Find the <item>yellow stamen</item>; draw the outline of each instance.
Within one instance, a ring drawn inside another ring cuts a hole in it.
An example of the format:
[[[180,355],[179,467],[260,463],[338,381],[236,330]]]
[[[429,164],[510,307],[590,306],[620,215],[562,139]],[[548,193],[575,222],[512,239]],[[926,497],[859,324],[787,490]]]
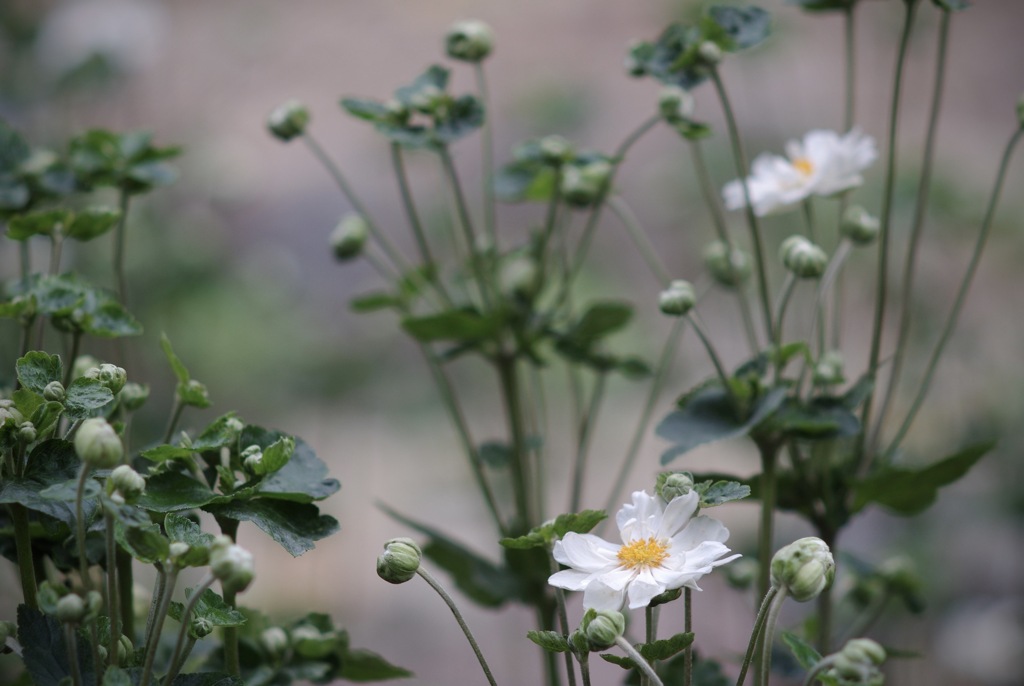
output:
[[[800,173],[806,176],[810,176],[814,170],[814,165],[807,157],[800,157],[793,160],[792,164]]]
[[[660,567],[662,562],[668,557],[668,546],[652,537],[645,539],[638,540],[621,547],[617,555],[621,565],[627,568],[653,568]]]

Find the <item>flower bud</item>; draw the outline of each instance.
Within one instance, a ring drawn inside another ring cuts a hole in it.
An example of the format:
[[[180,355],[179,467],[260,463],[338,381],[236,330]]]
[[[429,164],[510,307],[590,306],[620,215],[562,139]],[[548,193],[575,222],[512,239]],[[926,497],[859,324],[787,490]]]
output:
[[[663,118],[670,121],[681,119],[688,120],[692,118],[696,105],[696,100],[690,92],[678,86],[667,86],[661,90],[658,101],[659,111]]]
[[[140,409],[148,399],[150,392],[149,387],[135,382],[127,382],[121,390],[119,397],[122,406],[126,411],[131,412]]]
[[[574,152],[572,144],[567,140],[561,136],[555,135],[549,135],[539,140],[538,145],[542,156],[545,162],[552,165],[560,165],[569,161],[573,158]]]
[[[659,295],[659,307],[662,313],[671,316],[684,316],[696,305],[696,295],[692,285],[686,280],[673,280],[667,289],[663,290]]]
[[[626,56],[624,60],[624,66],[628,75],[637,78],[645,76],[647,72],[644,59],[643,61],[641,54],[649,44],[643,41],[634,41],[628,48]]]
[[[599,199],[610,180],[612,169],[611,165],[605,160],[597,160],[580,166],[574,165],[567,166],[563,169],[561,183],[561,192],[563,197],[568,204],[578,207],[585,207],[591,205]]]
[[[878,668],[885,660],[887,656],[883,647],[873,640],[865,638],[859,638],[848,641],[840,651],[832,656],[833,668],[827,673],[836,679],[840,686],[878,686],[884,682],[884,677]]]
[[[723,56],[721,47],[713,41],[703,41],[698,48],[698,55],[703,62],[708,65],[716,65],[721,61]]]
[[[16,427],[22,425],[25,421],[24,416],[17,409],[12,401],[8,399],[0,399],[0,426],[7,426]]]
[[[335,257],[340,261],[347,261],[360,255],[369,236],[369,227],[367,222],[361,214],[352,213],[345,216],[331,233],[330,241]]]
[[[195,406],[204,407],[209,406],[209,396],[207,387],[201,382],[195,379],[190,379],[186,384],[181,395],[188,399],[187,404]]]
[[[745,282],[752,272],[752,266],[749,254],[737,247],[728,244],[722,241],[715,241],[708,245],[703,254],[704,262],[712,276],[718,284],[727,287],[736,287]]]
[[[541,283],[541,275],[535,260],[528,256],[522,255],[506,261],[502,266],[500,280],[505,291],[524,300],[529,300],[535,296],[540,289]]]
[[[821,539],[814,537],[806,537],[793,542],[777,551],[771,562],[771,582],[773,587],[783,589],[796,601],[804,602],[812,599],[831,586],[835,572],[835,564],[828,546]]]
[[[385,542],[384,551],[377,559],[377,573],[380,578],[392,584],[401,584],[411,579],[419,569],[422,553],[420,547],[412,540],[408,538],[395,538]]]
[[[112,364],[104,363],[96,367],[89,369],[85,375],[86,378],[98,380],[101,384],[110,390],[112,394],[117,395],[124,386],[127,380],[126,371],[122,368]]]
[[[305,105],[295,99],[289,100],[275,108],[268,117],[267,126],[271,133],[279,139],[286,142],[304,133],[309,120],[309,114]]]
[[[262,451],[259,445],[254,444],[247,447],[240,453],[239,457],[245,469],[250,472],[254,472],[262,459]]]
[[[33,443],[37,437],[37,431],[35,425],[31,422],[26,421],[21,424],[18,429],[17,439],[20,443],[27,444]]]
[[[852,661],[867,664],[880,665],[886,660],[887,656],[885,649],[879,644],[872,639],[864,638],[856,638],[850,640],[846,643],[841,651],[842,654]]]
[[[215,578],[220,580],[225,590],[239,592],[243,591],[251,582],[254,576],[254,562],[252,554],[243,548],[231,542],[230,538],[223,536],[218,536],[215,540],[210,555],[210,569]]]
[[[840,227],[841,234],[857,245],[863,246],[868,245],[876,239],[880,230],[880,222],[878,218],[871,215],[866,209],[859,205],[854,205],[847,208],[843,215]]]
[[[142,494],[144,492],[147,480],[130,466],[126,464],[117,467],[112,471],[109,477],[110,481],[114,488],[124,496],[126,500],[130,501]]]
[[[131,640],[128,636],[122,634],[119,638],[117,649],[118,653],[117,658],[117,665],[126,665],[129,659],[132,655],[134,651],[134,646]]]
[[[191,551],[191,547],[188,543],[181,541],[174,541],[169,544],[169,550],[168,554],[169,558],[172,562],[176,563]]]
[[[86,604],[82,597],[74,593],[70,593],[60,598],[56,604],[56,617],[61,623],[78,624],[86,617]]]
[[[310,625],[301,625],[293,629],[291,636],[292,644],[296,653],[302,657],[310,659],[319,659],[325,657],[333,652],[337,644],[337,634],[330,632],[325,633]]]
[[[66,389],[60,381],[51,381],[43,388],[43,396],[45,400],[53,402],[63,402],[66,394]]]
[[[87,593],[85,597],[85,602],[87,610],[87,618],[97,616],[102,610],[104,606],[104,602],[102,594],[99,591],[93,590]]]
[[[580,628],[586,637],[591,649],[598,651],[606,649],[615,644],[617,639],[624,634],[625,626],[625,617],[618,611],[588,609],[583,618]]]
[[[75,359],[72,369],[72,380],[78,379],[86,375],[91,369],[99,366],[100,364],[99,360],[92,356],[88,355],[81,355]]]
[[[819,360],[814,369],[814,379],[815,383],[825,385],[834,385],[842,383],[845,380],[843,372],[844,368],[844,359],[841,351],[836,350],[832,350],[825,353]]]
[[[17,637],[17,626],[13,622],[7,621],[0,621],[0,647],[4,646],[8,638],[13,636]]]
[[[666,502],[670,502],[677,497],[687,494],[693,490],[694,482],[692,475],[685,472],[677,472],[666,475],[656,489],[658,493]]]
[[[800,235],[794,235],[784,240],[780,246],[780,256],[785,267],[797,277],[811,279],[819,278],[824,272],[828,263],[828,256],[822,249]]]
[[[445,35],[445,46],[447,55],[454,59],[474,63],[480,62],[489,55],[493,47],[493,32],[487,24],[476,20],[456,22]]]
[[[259,641],[264,650],[270,655],[275,658],[283,656],[289,647],[289,637],[283,628],[274,626],[262,631],[259,637]]]
[[[79,458],[85,463],[99,469],[109,469],[118,465],[122,461],[124,449],[120,438],[114,429],[105,419],[97,417],[84,420],[79,427],[74,437],[74,447]]]
[[[209,635],[213,630],[213,626],[209,619],[202,617],[193,617],[190,622],[190,633],[197,638],[203,638]]]

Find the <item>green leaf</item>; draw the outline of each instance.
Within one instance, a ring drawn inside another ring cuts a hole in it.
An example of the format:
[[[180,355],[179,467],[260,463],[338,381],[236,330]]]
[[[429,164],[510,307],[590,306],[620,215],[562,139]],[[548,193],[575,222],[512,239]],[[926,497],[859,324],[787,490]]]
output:
[[[970,446],[951,456],[919,469],[910,469],[898,467],[883,467],[856,484],[853,508],[855,512],[872,502],[877,503],[900,514],[909,515],[921,512],[934,502],[939,488],[955,482],[965,475],[973,465],[994,447],[995,441],[988,441]]]
[[[62,686],[62,682],[71,680],[71,672],[68,660],[68,649],[65,644],[63,628],[56,619],[23,604],[17,607],[18,629],[18,641],[22,647],[22,658],[35,686]],[[90,682],[94,680],[90,646],[79,632],[74,632],[80,669],[84,682]]]
[[[57,231],[62,231],[70,220],[72,215],[68,210],[51,210],[37,211],[14,217],[8,222],[7,236],[13,240],[22,241],[34,235],[46,235],[51,236]]]
[[[697,484],[696,489],[700,494],[700,507],[712,507],[728,502],[742,499],[747,497],[752,493],[749,486],[736,481],[716,481],[712,483]]]
[[[801,403],[795,399],[787,399],[770,420],[771,427],[787,436],[811,440],[839,438],[857,436],[861,430],[860,420],[845,405],[843,400],[838,398],[816,398],[807,403]]]
[[[390,114],[389,109],[381,103],[369,99],[353,98],[346,97],[340,100],[340,105],[345,111],[354,116],[361,119],[374,122],[387,119]]]
[[[966,9],[971,6],[971,3],[966,0],[933,0],[933,4],[939,8],[946,11],[960,11]]]
[[[774,413],[782,404],[786,396],[786,388],[773,388],[755,405],[754,410],[745,421],[738,420],[729,395],[721,386],[710,386],[701,389],[684,399],[679,409],[666,416],[656,428],[656,434],[676,444],[662,455],[661,464],[667,464],[679,456],[701,445],[746,435]]]
[[[649,661],[654,661],[667,660],[680,652],[693,643],[694,635],[692,632],[676,634],[669,638],[639,645],[638,649],[642,656]]]
[[[86,294],[84,316],[82,322],[82,327],[85,332],[95,336],[111,338],[140,335],[143,330],[142,325],[109,293],[98,291],[94,291]]]
[[[45,388],[50,382],[63,380],[63,369],[60,357],[56,355],[52,355],[39,351],[33,351],[18,359],[16,365],[18,379],[22,386],[41,395]]]
[[[571,652],[572,648],[567,638],[563,635],[554,631],[540,631],[532,630],[527,632],[527,638],[545,650],[556,653]]]
[[[67,237],[80,241],[87,241],[102,235],[113,228],[121,218],[121,212],[116,208],[89,208],[77,214],[65,231]]]
[[[265,478],[258,486],[259,493],[264,497],[306,503],[323,500],[341,489],[338,480],[327,477],[328,471],[327,467],[315,454],[310,446],[301,439],[297,439],[291,458],[282,468]]]
[[[159,463],[174,460],[183,460],[192,458],[194,451],[192,448],[163,444],[143,451],[139,454],[144,458],[153,462]]]
[[[49,515],[73,528],[75,521],[75,507],[68,503],[45,497],[40,494],[52,485],[74,479],[81,465],[71,442],[57,439],[50,439],[36,446],[30,453],[24,474],[21,478],[5,480],[0,486],[0,504],[20,503],[29,509]]]
[[[171,682],[171,686],[245,686],[245,682],[240,678],[226,673],[208,672],[185,674],[180,674]]]
[[[293,438],[289,436],[284,436],[263,450],[262,457],[256,464],[253,470],[255,474],[260,476],[273,473],[284,467],[290,461],[295,449],[295,442]]]
[[[503,538],[499,542],[502,546],[511,549],[522,550],[548,546],[557,538],[563,538],[567,532],[587,533],[593,529],[598,523],[608,517],[604,511],[596,510],[585,510],[579,513],[571,513],[558,515],[555,519],[533,528],[530,532],[522,536],[510,538]]]
[[[600,653],[600,657],[607,662],[614,664],[624,669],[636,669],[636,665],[631,658],[608,653]]]
[[[821,655],[815,648],[795,634],[784,630],[782,634],[783,641],[787,644],[796,660],[801,667],[806,670],[810,669],[822,659]]]
[[[315,505],[273,499],[261,498],[252,500],[236,500],[222,504],[211,504],[202,508],[218,517],[225,517],[241,521],[251,521],[288,551],[293,556],[298,556],[315,547],[315,542],[336,532],[339,527],[337,520],[330,516],[321,514]]]
[[[191,449],[196,452],[203,452],[215,450],[235,444],[238,438],[238,430],[234,427],[239,422],[235,412],[229,412],[215,420],[204,429],[200,435],[191,441]]]
[[[500,328],[500,321],[494,317],[486,317],[472,311],[464,310],[451,310],[440,314],[417,317],[408,317],[402,320],[401,327],[412,337],[422,342],[430,342],[444,340],[464,342],[476,342],[495,336]]]
[[[204,618],[213,626],[220,627],[235,627],[243,625],[246,621],[246,617],[240,612],[226,603],[223,598],[211,589],[206,588],[197,601],[191,618]],[[168,612],[172,618],[180,623],[184,614],[185,604],[176,602],[172,602]],[[187,589],[185,595],[188,600],[196,589]]]
[[[402,298],[393,294],[385,292],[376,292],[358,296],[350,301],[349,305],[351,310],[358,313],[367,313],[386,309],[399,308],[404,304]]]
[[[73,421],[81,420],[97,415],[95,411],[107,405],[113,401],[114,397],[110,390],[98,380],[84,377],[80,377],[71,383],[66,390],[66,394],[64,404],[66,416]]]
[[[853,7],[858,0],[787,0],[788,3],[798,5],[807,11],[812,12],[837,11],[845,11]]]
[[[762,42],[770,34],[770,16],[768,12],[758,7],[714,6],[708,10],[708,16],[725,31],[732,43],[731,49],[744,49],[752,47]]]
[[[219,497],[204,484],[179,472],[168,471],[153,475],[148,478],[146,488],[137,502],[141,507],[154,512],[174,512],[200,508]]]
[[[436,89],[442,91],[446,90],[449,76],[449,70],[437,64],[429,66],[426,71],[417,77],[410,85],[401,87],[395,91],[395,98],[405,105],[411,107],[415,105],[420,96],[424,91]]]
[[[481,127],[484,121],[484,108],[480,101],[472,95],[465,95],[455,99],[448,110],[447,116],[437,121],[435,125],[435,137],[443,143],[449,144],[475,131]]]
[[[118,526],[115,530],[115,537],[119,545],[124,548],[136,559],[145,564],[152,564],[165,561],[169,553],[169,542],[162,534],[159,526],[153,524],[148,526],[128,528]]]
[[[187,369],[178,357],[174,352],[170,341],[166,334],[161,334],[161,347],[172,369],[180,384],[187,384],[191,377]]]
[[[30,156],[31,150],[28,144],[20,134],[4,120],[0,118],[0,172],[13,172]]]
[[[363,682],[382,681],[413,676],[412,672],[393,665],[376,653],[363,649],[348,649],[347,644],[341,656],[341,666],[337,673],[338,678],[354,682]]]
[[[171,541],[184,542],[191,546],[207,547],[212,545],[214,537],[210,534],[203,532],[197,523],[188,517],[171,512],[167,514],[164,520],[164,530]]]
[[[630,304],[622,302],[599,302],[590,306],[567,334],[566,338],[574,347],[587,348],[595,342],[625,327],[631,318],[634,310]]]
[[[456,586],[471,599],[475,602],[486,607],[498,607],[509,600],[520,596],[521,590],[519,582],[511,571],[492,562],[467,549],[461,544],[433,529],[412,520],[383,505],[381,507],[389,516],[421,533],[429,539],[421,548],[424,555],[450,574]]]

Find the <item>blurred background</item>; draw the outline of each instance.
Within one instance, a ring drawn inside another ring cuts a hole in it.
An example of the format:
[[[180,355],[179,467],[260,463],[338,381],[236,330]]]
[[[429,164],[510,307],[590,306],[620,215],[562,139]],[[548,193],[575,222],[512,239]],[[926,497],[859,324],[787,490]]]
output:
[[[500,0],[307,0],[299,4],[260,0],[4,0],[0,5],[0,115],[36,145],[60,146],[70,135],[92,128],[153,131],[156,145],[183,145],[179,182],[135,202],[129,220],[129,279],[132,307],[147,333],[131,343],[129,377],[154,385],[145,418],[155,435],[166,421],[174,387],[157,342],[165,331],[194,377],[208,384],[215,407],[185,417],[192,428],[232,409],[250,422],[289,431],[309,441],[344,487],[321,507],[339,519],[342,530],[296,561],[256,531],[243,532],[243,544],[256,550],[259,574],[244,602],[286,620],[312,609],[330,612],[354,641],[417,673],[418,684],[478,680],[478,666],[445,608],[422,586],[391,587],[377,579],[372,565],[384,539],[410,533],[376,508],[382,502],[426,521],[495,559],[499,554],[457,444],[421,359],[390,313],[356,315],[347,306],[353,296],[385,285],[365,262],[337,265],[326,238],[349,206],[305,148],[276,142],[265,131],[266,114],[293,96],[310,105],[312,131],[337,160],[378,220],[412,254],[384,139],[337,107],[340,95],[385,99],[431,64],[444,61],[442,35],[455,19],[478,18],[492,25],[498,39],[487,66],[499,164],[516,142],[555,132],[584,147],[609,152],[655,109],[658,85],[626,76],[622,63],[631,41],[655,38],[668,22],[699,17],[702,4],[688,1]],[[938,460],[975,439],[999,436],[999,447],[924,516],[903,520],[875,510],[860,517],[841,540],[844,548],[873,563],[907,551],[925,571],[927,613],[914,618],[899,610],[886,615],[876,635],[885,643],[929,656],[891,663],[890,683],[997,686],[1019,683],[1020,646],[1024,644],[1024,364],[1024,319],[1020,305],[1024,163],[1012,166],[990,248],[928,402],[907,443],[908,460]],[[1024,84],[1024,2],[985,0],[954,18],[927,242],[920,265],[915,336],[928,351],[963,271]],[[773,35],[764,45],[726,60],[722,71],[750,152],[775,151],[810,129],[842,126],[842,23],[838,14],[808,15],[778,0],[760,3],[774,14]],[[701,274],[700,250],[713,236],[685,143],[660,126],[633,147],[617,183],[673,273],[684,279]],[[586,296],[637,301],[638,316],[614,346],[653,359],[670,327],[653,306],[660,287],[609,213],[598,235],[583,283]],[[938,12],[923,2],[911,47],[902,121],[895,242],[907,233],[931,90]],[[882,145],[902,2],[863,0],[858,11],[858,125]],[[601,508],[647,391],[644,383],[615,380],[599,420],[585,506]],[[498,615],[461,601],[501,684],[541,679],[537,649],[523,637],[533,618],[515,607]],[[730,662],[745,647],[754,601],[712,576],[695,602],[697,640],[702,652]],[[455,369],[480,440],[502,435],[498,398],[478,367],[460,363]],[[701,309],[729,366],[743,361],[739,323],[729,295],[713,292]],[[718,185],[735,177],[719,108],[708,86],[697,89],[697,115],[716,131],[705,148]],[[873,284],[850,277],[849,370],[864,368]],[[673,398],[712,372],[694,338],[685,338],[656,419],[669,410]],[[741,442],[706,447],[672,466],[755,472],[754,450]],[[432,158],[416,153],[408,161],[418,196],[434,227],[444,225],[447,209]],[[716,512],[733,529],[732,548],[752,551],[756,508],[741,503]],[[500,233],[511,245],[541,220],[538,207],[501,208]],[[99,240],[66,257],[103,284],[109,280],[109,247]],[[650,434],[629,482],[630,489],[651,488],[664,442]],[[477,199],[481,173],[476,136],[455,147],[456,162]],[[855,199],[877,212],[882,165],[876,163]],[[798,228],[791,213],[765,222],[770,246]],[[564,389],[552,395],[552,428],[568,418]],[[455,93],[473,89],[472,72],[453,64]],[[14,359],[16,331],[3,321],[2,359]],[[781,519],[779,542],[808,534],[795,520]],[[571,455],[568,432],[555,432],[548,453]],[[16,255],[0,254],[3,279],[15,275]],[[907,369],[908,388],[919,378],[923,360],[914,355]],[[0,570],[0,588],[14,589],[14,570]],[[9,619],[15,600],[4,590],[0,608]],[[852,260],[851,269],[868,266],[867,253]],[[682,623],[665,616],[665,632]],[[555,483],[569,467],[555,464]]]

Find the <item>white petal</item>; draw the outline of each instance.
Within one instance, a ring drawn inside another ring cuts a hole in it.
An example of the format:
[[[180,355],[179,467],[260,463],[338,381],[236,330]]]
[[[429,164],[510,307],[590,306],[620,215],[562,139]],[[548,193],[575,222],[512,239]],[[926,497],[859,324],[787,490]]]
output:
[[[707,541],[725,542],[728,538],[730,532],[719,520],[705,515],[700,515],[690,520],[684,528],[670,539],[670,555],[678,550],[687,551],[695,548],[701,543]]]
[[[603,584],[615,590],[622,590],[635,578],[637,574],[636,570],[620,567],[619,568],[601,573],[598,577]]]
[[[591,534],[578,534],[574,532],[567,532],[563,539],[555,543],[553,554],[555,560],[562,564],[581,570],[589,572],[597,572],[602,571],[618,565],[617,554],[620,547]]]
[[[661,515],[661,500],[656,496],[652,496],[644,491],[637,491],[632,494],[632,503],[623,505],[615,517],[623,542],[627,543],[632,541],[649,537],[653,535]]]
[[[629,584],[627,591],[630,609],[633,609],[647,606],[653,598],[666,590],[665,586],[657,582],[652,574],[648,571],[645,571],[640,574]]]
[[[619,590],[613,589],[602,583],[600,579],[594,579],[587,587],[584,592],[583,605],[587,609],[620,611],[624,601],[625,594],[624,590]]]
[[[568,569],[557,572],[549,577],[548,582],[550,585],[568,590],[575,591],[584,590],[594,577],[594,575],[589,573],[573,569]]]
[[[691,522],[691,518],[698,508],[699,502],[699,494],[692,489],[690,492],[675,498],[667,504],[661,517],[660,524],[654,535],[659,539],[669,539],[682,530]]]

